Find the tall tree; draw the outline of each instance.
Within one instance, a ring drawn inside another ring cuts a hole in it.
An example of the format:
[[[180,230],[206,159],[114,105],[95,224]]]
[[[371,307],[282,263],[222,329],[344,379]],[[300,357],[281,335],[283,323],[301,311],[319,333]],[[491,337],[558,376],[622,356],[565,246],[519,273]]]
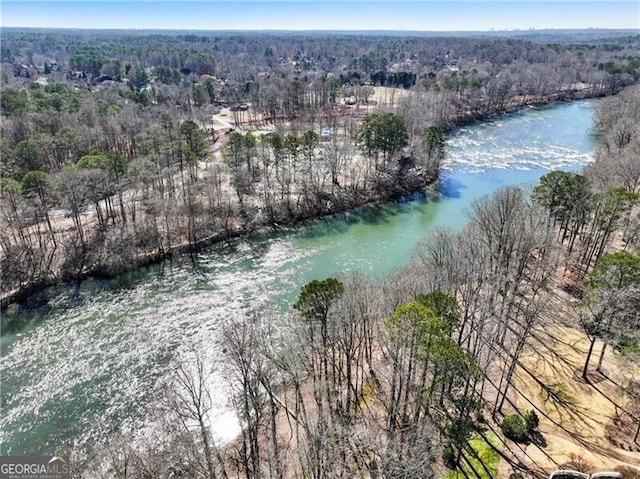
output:
[[[210,144],[206,132],[199,127],[193,120],[187,120],[181,124],[179,129],[180,131],[181,138],[186,144],[188,148],[187,155],[187,160],[190,166],[190,172],[192,180],[197,179],[197,163],[203,161],[210,157]]]
[[[49,212],[49,203],[52,197],[52,187],[49,173],[37,170],[27,172],[22,180],[23,193],[28,197],[36,197],[39,201],[39,205],[43,213],[55,249],[57,247],[57,243],[51,222]]]
[[[602,257],[592,272],[588,275],[586,283],[587,289],[587,297],[585,301],[585,307],[580,316],[581,323],[590,340],[590,344],[582,373],[583,378],[587,379],[589,362],[597,339],[601,339],[604,343],[598,363],[597,370],[601,369],[607,344],[616,344],[622,339],[637,338],[640,330],[640,319],[637,314],[640,301],[640,255],[636,255],[623,251],[618,251]]]
[[[583,248],[582,259],[587,268],[598,262],[604,253],[618,227],[627,222],[633,206],[638,203],[640,196],[622,187],[613,187],[594,195],[593,215],[591,221],[591,226],[583,241]]]
[[[578,234],[586,225],[588,221],[592,197],[586,177],[576,173],[561,171],[553,171],[542,176],[539,185],[535,187],[532,196],[534,200],[548,210],[555,224],[559,224],[561,237],[559,241],[564,242],[569,238],[569,252],[571,252]]]
[[[212,405],[212,401],[208,383],[212,372],[205,364],[204,360],[195,353],[189,362],[180,362],[176,364],[170,374],[170,382],[166,387],[165,395],[163,399],[166,407],[180,418],[183,428],[187,431],[191,430],[193,422],[197,426],[199,438],[202,443],[202,453],[205,465],[204,469],[207,479],[214,479],[218,477],[227,478],[225,466],[220,453],[213,441],[210,430],[211,425],[209,415]]]
[[[382,153],[385,164],[407,145],[409,139],[404,119],[399,115],[392,113],[385,113],[383,114],[371,114],[365,118],[358,128],[356,135],[356,139],[359,146],[364,149],[370,154],[375,153],[377,158],[378,153]]]
[[[446,145],[444,136],[442,130],[437,126],[433,125],[427,128],[425,135],[423,139],[423,144],[426,154],[427,167],[432,171],[438,172],[445,155],[445,147]]]

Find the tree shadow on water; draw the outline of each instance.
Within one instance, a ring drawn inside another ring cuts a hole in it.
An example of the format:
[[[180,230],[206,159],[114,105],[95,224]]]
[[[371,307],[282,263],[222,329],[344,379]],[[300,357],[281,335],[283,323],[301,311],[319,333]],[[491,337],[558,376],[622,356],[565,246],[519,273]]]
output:
[[[389,219],[390,211],[388,207],[382,205],[378,206],[371,206],[363,209],[361,214],[361,218],[364,223],[374,225],[384,223],[388,223]]]
[[[328,235],[332,235],[345,233],[350,226],[360,221],[358,218],[353,215],[344,215],[337,218],[329,218],[321,219],[307,225],[298,231],[299,238],[308,239],[319,238]]]
[[[438,190],[444,197],[449,198],[457,199],[462,197],[462,190],[466,189],[466,186],[461,182],[453,178],[450,177],[441,179],[438,185]]]

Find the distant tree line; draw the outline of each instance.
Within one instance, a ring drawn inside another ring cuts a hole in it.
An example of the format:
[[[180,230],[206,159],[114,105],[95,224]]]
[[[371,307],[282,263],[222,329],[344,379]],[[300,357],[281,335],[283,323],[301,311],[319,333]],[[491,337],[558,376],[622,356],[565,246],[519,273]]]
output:
[[[339,86],[361,86],[365,83],[406,88],[417,86],[426,89],[465,89],[465,79],[458,80],[459,75],[477,75],[471,83],[494,81],[499,73],[502,78],[498,83],[521,93],[540,88],[543,83],[557,90],[568,89],[577,84],[605,85],[614,89],[637,80],[639,75],[638,37],[614,37],[571,43],[570,35],[557,43],[537,42],[534,35],[531,40],[495,38],[367,35],[307,35],[211,33],[200,35],[197,42],[189,40],[190,35],[95,32],[90,36],[83,32],[57,31],[25,31],[3,28],[2,39],[3,85],[10,86],[46,73],[58,82],[76,72],[91,83],[106,78],[118,81],[135,76],[141,69],[148,72],[157,69],[153,77],[162,79],[159,84],[189,87],[203,75],[210,75],[225,80],[219,100],[233,103],[234,95],[258,105],[261,94],[275,83],[282,95],[286,90],[281,84],[299,80],[306,86],[318,80],[336,80]],[[164,87],[160,97],[171,96],[172,88]]]

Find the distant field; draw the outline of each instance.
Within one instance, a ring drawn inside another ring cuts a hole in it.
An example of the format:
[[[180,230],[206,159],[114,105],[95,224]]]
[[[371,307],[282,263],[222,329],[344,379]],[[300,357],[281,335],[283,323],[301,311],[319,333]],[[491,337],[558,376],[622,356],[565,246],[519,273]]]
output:
[[[407,97],[412,93],[409,91],[404,89],[380,86],[377,86],[373,88],[375,90],[370,100],[375,101],[377,105],[382,106],[395,106],[402,99]]]

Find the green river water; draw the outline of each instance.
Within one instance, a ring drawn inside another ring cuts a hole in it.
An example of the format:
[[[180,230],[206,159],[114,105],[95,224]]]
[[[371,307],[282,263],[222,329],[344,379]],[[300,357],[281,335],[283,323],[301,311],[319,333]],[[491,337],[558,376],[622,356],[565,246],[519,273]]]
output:
[[[16,326],[4,331],[0,341],[0,454],[52,454],[106,440],[124,426],[136,428],[143,424],[142,411],[169,355],[188,349],[215,355],[215,342],[222,324],[245,313],[247,309],[273,304],[286,311],[305,282],[355,270],[374,278],[406,264],[415,245],[439,226],[458,228],[465,223],[464,209],[475,199],[506,185],[533,185],[547,171],[558,168],[576,170],[589,161],[595,144],[591,132],[595,99],[508,114],[494,121],[463,127],[448,137],[447,168],[440,185],[441,195],[436,199],[417,199],[346,214],[287,231],[254,236],[210,249],[200,255],[202,267],[197,273],[190,265],[165,264],[110,281],[88,282],[79,287],[58,291],[30,308],[11,309],[3,320],[11,319]],[[238,427],[224,407],[225,391],[222,385],[212,392],[219,406],[211,421],[218,439],[233,436]]]

